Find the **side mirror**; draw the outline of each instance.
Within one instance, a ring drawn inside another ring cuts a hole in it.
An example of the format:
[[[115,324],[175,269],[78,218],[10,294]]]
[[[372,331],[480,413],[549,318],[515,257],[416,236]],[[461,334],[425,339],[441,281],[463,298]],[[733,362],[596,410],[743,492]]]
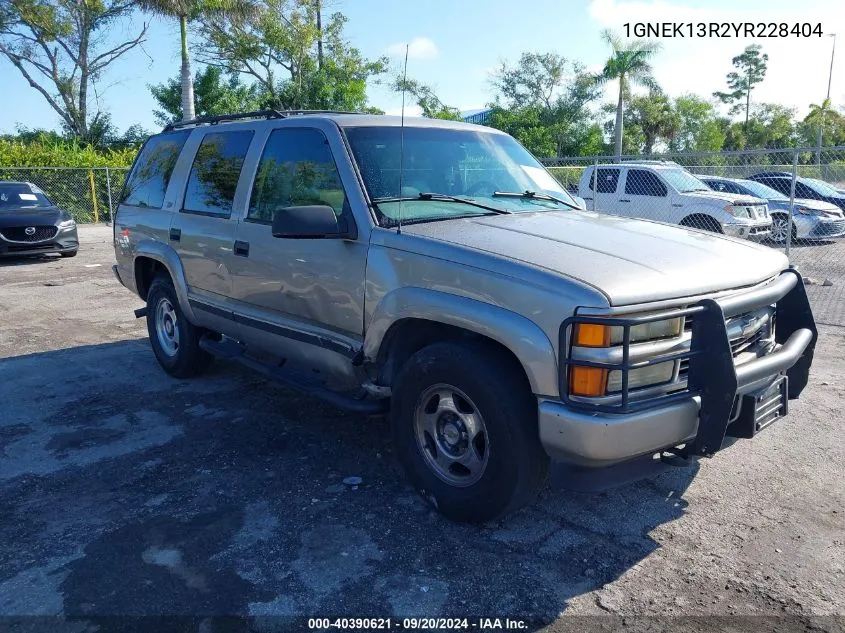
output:
[[[338,219],[332,207],[325,205],[305,205],[303,206],[294,206],[280,209],[274,213],[272,227],[272,235],[278,238],[301,239],[315,239],[345,237],[345,231],[341,231]]]

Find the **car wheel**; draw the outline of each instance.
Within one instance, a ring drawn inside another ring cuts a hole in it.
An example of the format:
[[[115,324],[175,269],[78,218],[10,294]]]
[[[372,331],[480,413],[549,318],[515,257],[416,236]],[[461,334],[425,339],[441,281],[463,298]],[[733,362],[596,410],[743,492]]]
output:
[[[780,244],[785,243],[789,234],[789,220],[787,215],[781,214],[772,214],[771,240],[774,242]],[[792,240],[794,243],[797,238],[797,231],[794,225],[792,227]]]
[[[530,502],[542,487],[548,476],[549,460],[540,443],[537,426],[537,404],[524,375],[512,359],[492,345],[477,341],[435,343],[417,352],[403,366],[394,383],[391,411],[391,422],[397,456],[409,479],[422,496],[449,519],[465,522],[482,522],[497,518]]]
[[[172,282],[165,276],[158,276],[153,281],[147,294],[147,325],[150,342],[156,357],[163,368],[174,377],[185,378],[198,375],[207,369],[214,358],[198,345],[205,332],[189,322],[181,311]]]
[[[61,252],[60,255],[64,258],[69,258],[77,256],[78,250],[73,250],[71,251]]]

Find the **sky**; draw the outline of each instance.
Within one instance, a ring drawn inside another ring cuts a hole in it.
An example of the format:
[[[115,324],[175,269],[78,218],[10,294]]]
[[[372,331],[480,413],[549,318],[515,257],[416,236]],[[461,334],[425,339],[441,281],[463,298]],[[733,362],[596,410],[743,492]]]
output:
[[[504,61],[515,61],[523,51],[544,52],[552,51],[584,64],[590,71],[600,71],[609,51],[599,34],[607,27],[623,35],[625,22],[749,22],[821,23],[825,37],[772,39],[722,38],[659,38],[663,49],[653,62],[656,79],[670,96],[691,92],[709,99],[715,90],[726,90],[725,75],[732,70],[731,60],[749,44],[758,42],[769,56],[767,78],[753,91],[754,102],[776,102],[795,108],[798,117],[804,117],[811,103],[822,103],[827,89],[832,39],[827,34],[838,33],[838,49],[832,78],[831,99],[835,106],[845,105],[845,0],[530,0],[486,0],[482,2],[448,0],[323,0],[326,12],[341,11],[349,18],[345,35],[367,57],[390,56],[394,69],[400,69],[406,42],[409,46],[408,76],[433,86],[442,101],[463,111],[484,107],[492,99],[490,73]],[[178,28],[175,22],[138,15],[109,37],[125,35],[147,20],[150,24],[144,48],[131,51],[103,77],[98,91],[101,107],[112,113],[113,121],[121,131],[138,122],[148,130],[158,129],[151,114],[156,105],[147,87],[179,74]],[[6,60],[0,61],[3,90],[0,100],[0,132],[13,132],[17,124],[32,128],[58,128],[58,116]],[[399,113],[402,97],[375,85],[369,91],[371,103],[389,113]],[[608,84],[604,99],[615,101],[616,85]]]

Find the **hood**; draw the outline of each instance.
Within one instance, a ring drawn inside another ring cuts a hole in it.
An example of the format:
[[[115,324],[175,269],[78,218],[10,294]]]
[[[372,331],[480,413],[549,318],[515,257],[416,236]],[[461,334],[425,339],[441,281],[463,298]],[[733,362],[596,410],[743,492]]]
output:
[[[0,228],[6,227],[21,226],[53,225],[60,221],[63,212],[58,207],[13,207],[3,206],[0,210]]]
[[[705,191],[696,191],[684,193],[683,195],[696,198],[709,199],[713,199],[723,201],[727,204],[748,205],[762,205],[767,204],[766,200],[743,194],[737,194],[712,190]]]
[[[822,211],[839,216],[843,213],[837,206],[831,203],[820,200],[808,199],[802,199],[796,198],[794,201],[794,208],[802,207],[814,210]],[[779,209],[789,209],[789,200],[773,200],[769,202],[770,208]]]
[[[545,212],[477,217],[403,226],[403,233],[432,239],[507,258],[550,272],[582,281],[604,293],[612,306],[616,306],[678,298],[744,287],[766,280],[788,267],[788,259],[776,250],[747,241],[682,227],[615,216],[576,211]],[[420,244],[420,252],[425,255],[425,245]]]

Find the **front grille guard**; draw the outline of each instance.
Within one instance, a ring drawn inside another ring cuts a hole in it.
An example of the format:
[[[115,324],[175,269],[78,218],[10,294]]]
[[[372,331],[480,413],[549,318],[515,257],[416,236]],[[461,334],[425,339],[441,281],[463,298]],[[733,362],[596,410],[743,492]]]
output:
[[[711,455],[721,447],[739,389],[785,370],[788,379],[790,399],[797,398],[807,383],[817,335],[817,331],[802,279],[797,270],[791,267],[768,284],[748,292],[719,299],[704,299],[687,308],[673,309],[650,315],[621,318],[609,316],[577,315],[564,320],[559,331],[560,350],[566,351],[560,374],[560,398],[570,407],[591,412],[609,414],[629,414],[687,400],[693,395],[701,398],[697,437],[681,451],[689,455]],[[726,325],[727,318],[776,303],[776,322],[775,341],[782,346],[777,352],[735,367]],[[638,325],[694,314],[690,349],[634,363],[629,361],[631,328]],[[583,360],[572,360],[572,330],[576,324],[593,324],[619,327],[623,328],[622,359],[621,363],[606,363]],[[632,399],[629,387],[629,371],[654,364],[688,359],[687,387],[674,392],[647,399]],[[569,375],[571,366],[595,367],[612,371],[620,371],[622,375],[620,400],[617,404],[595,403],[569,396]]]

